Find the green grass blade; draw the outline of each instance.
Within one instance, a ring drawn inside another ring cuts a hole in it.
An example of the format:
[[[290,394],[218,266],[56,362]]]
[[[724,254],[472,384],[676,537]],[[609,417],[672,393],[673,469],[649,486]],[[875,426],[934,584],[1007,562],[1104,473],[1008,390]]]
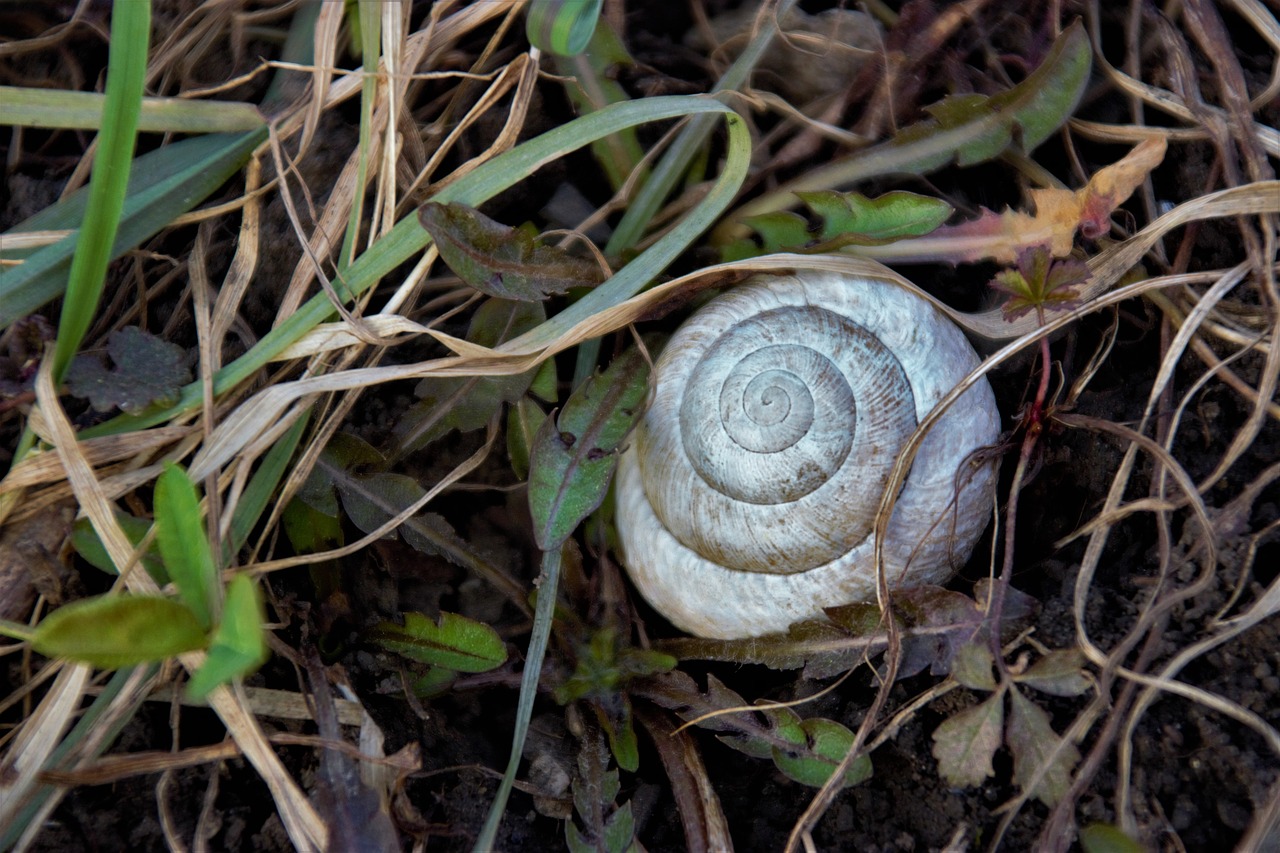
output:
[[[533,626],[522,675],[513,739],[509,762],[482,829],[473,848],[476,853],[487,853],[493,849],[497,834],[521,759],[553,620],[561,563],[560,549],[543,553],[541,582],[538,587]]]
[[[182,140],[137,158],[109,258],[114,260],[170,224],[172,220],[204,200],[244,165],[252,151],[267,137],[265,129],[241,134],[218,134]],[[64,293],[80,234],[76,233],[30,253],[21,265],[0,271],[0,329],[36,310]],[[85,188],[14,227],[10,234],[30,231],[79,229],[88,207],[89,189]],[[7,259],[22,257],[25,253],[7,249],[1,253]]]
[[[310,415],[309,411],[300,416],[281,438],[276,441],[264,456],[262,463],[254,473],[236,505],[231,522],[228,555],[234,554],[245,544],[288,469],[289,463],[309,423]]]
[[[104,123],[107,95],[91,92],[67,91],[20,87],[0,86],[0,125],[71,129],[99,129]],[[252,130],[262,126],[265,120],[255,106],[247,103],[149,97],[142,99],[137,129],[142,132],[210,133]]]
[[[53,374],[56,381],[60,381],[87,332],[97,308],[123,207],[135,142],[148,55],[151,13],[150,0],[116,4],[112,10],[110,45],[102,126],[90,182],[88,206],[72,260],[67,290],[54,351]]]

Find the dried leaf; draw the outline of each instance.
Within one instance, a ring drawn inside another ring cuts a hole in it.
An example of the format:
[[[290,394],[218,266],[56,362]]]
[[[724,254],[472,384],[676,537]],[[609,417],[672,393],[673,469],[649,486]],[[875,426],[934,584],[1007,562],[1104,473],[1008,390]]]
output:
[[[566,292],[571,287],[594,286],[604,279],[597,265],[557,248],[543,245],[528,230],[511,228],[487,217],[469,206],[454,202],[446,204],[428,202],[419,209],[419,218],[423,227],[432,237],[444,261],[465,283],[490,296],[529,302],[538,302],[553,294]]]
[[[77,356],[67,373],[68,390],[72,395],[88,399],[95,410],[105,412],[117,407],[126,412],[136,412],[154,403],[167,405],[176,400],[183,385],[191,381],[191,373],[185,363],[185,354],[181,347],[162,340],[133,326],[110,333],[106,350],[113,366],[107,367],[100,358],[90,355]]]
[[[959,787],[973,787],[981,785],[994,771],[992,762],[994,754],[1001,744],[1003,728],[1003,690],[992,695],[977,706],[958,712],[939,725],[932,735],[934,743],[932,753],[938,762],[939,773],[949,784]]]
[[[1031,794],[1052,808],[1066,792],[1070,784],[1071,773],[1081,756],[1073,743],[1065,743],[1058,749],[1063,740],[1052,730],[1047,713],[1015,689],[1009,690],[1011,705],[1006,738],[1014,759],[1014,782],[1026,792],[1037,775],[1044,771]]]

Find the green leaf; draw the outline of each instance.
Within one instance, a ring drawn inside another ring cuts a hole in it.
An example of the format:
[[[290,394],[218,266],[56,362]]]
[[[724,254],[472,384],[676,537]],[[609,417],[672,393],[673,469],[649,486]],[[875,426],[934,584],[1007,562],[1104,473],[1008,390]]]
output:
[[[540,368],[535,368],[520,374],[505,376],[479,376],[428,378],[420,381],[414,392],[421,399],[405,413],[395,427],[395,435],[402,452],[416,450],[454,430],[465,432],[483,428],[501,407],[522,397],[529,388]],[[472,343],[493,347],[539,325],[547,318],[541,304],[502,299],[489,299],[475,312],[466,338]]]
[[[873,199],[856,192],[845,193],[824,190],[796,193],[822,223],[818,238],[823,241],[835,241],[831,247],[852,243],[886,242],[902,238],[927,234],[943,224],[953,211],[952,206],[939,199],[905,191],[893,191]]]
[[[571,56],[581,53],[587,47],[600,15],[602,0],[532,0],[529,7],[527,22],[527,36],[531,44],[541,50],[561,56]]]
[[[344,541],[342,525],[336,515],[328,515],[321,512],[299,498],[295,497],[286,507],[282,515],[282,521],[286,535],[295,552],[300,554],[317,553],[341,546]]]
[[[118,569],[88,518],[80,518],[73,525],[71,542],[78,554],[93,566],[111,574],[119,574]],[[152,527],[152,522],[117,510],[115,516],[130,543],[136,548]],[[141,557],[142,565],[159,586],[167,585],[171,580],[159,557],[155,555],[153,548]]]
[[[37,88],[0,86],[0,125],[54,128],[96,129],[102,126],[107,96],[93,92],[68,91]],[[254,130],[266,124],[263,116],[254,105],[246,103],[176,98],[145,97],[141,102],[137,129],[141,132],[203,133]]]
[[[536,435],[530,460],[529,499],[537,543],[544,551],[558,549],[583,519],[602,503],[616,465],[616,450],[642,414],[647,388],[648,367],[634,348],[613,362],[603,375],[589,378],[571,397],[557,418],[548,418]]]
[[[975,690],[994,691],[997,686],[992,670],[994,659],[990,649],[985,645],[978,643],[969,643],[958,649],[952,662],[951,673],[956,680],[965,686]]]
[[[933,755],[938,762],[938,772],[949,784],[959,787],[972,787],[980,785],[995,772],[991,761],[1002,740],[1003,726],[1003,690],[990,696],[977,706],[958,712],[943,722],[933,733]]]
[[[165,462],[165,469],[157,480],[155,491],[156,535],[161,556],[182,600],[196,615],[201,626],[206,630],[213,624],[218,604],[219,580],[200,510],[200,500],[195,487],[182,468],[171,462]]]
[[[511,228],[487,217],[474,208],[455,202],[444,204],[429,201],[418,210],[421,224],[435,242],[443,260],[466,284],[490,296],[518,301],[539,302],[556,293],[563,293],[572,287],[594,286],[604,279],[598,265],[572,255],[562,249],[541,244],[537,237],[525,228]]]
[[[367,634],[369,639],[387,649],[417,661],[462,672],[485,672],[502,665],[507,659],[506,646],[496,632],[489,626],[452,613],[441,613],[438,624],[420,613],[405,612],[403,626],[390,622],[382,622]]]
[[[1078,696],[1089,690],[1091,683],[1084,671],[1086,661],[1082,652],[1077,647],[1068,649],[1052,650],[1022,673],[1014,676],[1014,680],[1043,692],[1058,696]]]
[[[255,671],[269,657],[264,627],[265,614],[257,582],[250,575],[241,573],[232,578],[227,587],[222,619],[213,637],[205,663],[193,675],[187,686],[187,692],[192,698],[201,699],[216,687]]]
[[[1059,801],[1069,788],[1072,771],[1081,756],[1073,743],[1066,743],[1052,730],[1047,713],[1025,697],[1015,688],[1009,691],[1011,703],[1007,739],[1014,761],[1013,781],[1020,787],[1051,807]],[[1037,776],[1041,776],[1032,791],[1029,787]]]
[[[1079,842],[1084,853],[1142,853],[1146,848],[1118,827],[1111,824],[1094,823],[1081,828],[1079,835]]]
[[[105,282],[105,275],[122,215],[132,161],[146,73],[151,17],[151,1],[119,4],[112,8],[107,76],[101,129],[98,135],[85,218],[75,243],[53,357],[54,382],[61,381],[92,323]]]
[[[112,669],[150,661],[157,661],[185,652],[204,647],[207,638],[195,613],[183,603],[167,598],[119,595],[106,595],[72,602],[51,613],[37,627],[31,648],[49,657],[61,657],[106,669]]]
[[[1048,246],[1039,245],[1018,252],[1017,267],[999,272],[990,283],[993,288],[1010,296],[1001,309],[1007,322],[1027,313],[1046,309],[1067,309],[1079,304],[1079,294],[1075,285],[1084,284],[1091,277],[1085,262],[1074,259],[1054,260]]]
[[[191,372],[185,364],[185,353],[181,347],[165,341],[134,326],[111,332],[106,347],[112,364],[109,369],[97,356],[88,354],[80,355],[73,361],[66,378],[69,392],[74,396],[89,399],[95,411],[105,412],[117,407],[126,412],[138,411],[154,403],[166,405],[177,399],[183,385],[191,380]]]
[[[527,397],[523,397],[509,409],[506,434],[508,455],[514,472],[518,478],[525,479],[528,475],[531,449],[538,430],[547,418],[546,414],[536,402]]]
[[[794,724],[780,725],[776,732],[796,745],[797,749],[789,750],[773,747],[773,759],[778,768],[792,780],[813,787],[823,787],[856,740],[854,733],[839,723],[824,718],[809,718]],[[872,776],[872,764],[869,756],[864,754],[857,758],[847,772],[844,781],[845,788],[859,783]]]
[[[177,141],[137,158],[126,190],[127,194],[109,259],[117,258],[149,238],[206,198],[244,165],[253,150],[267,137],[266,129],[239,134],[215,134]],[[81,234],[76,232],[51,245],[31,251],[4,249],[0,254],[5,259],[26,258],[17,268],[0,267],[0,329],[65,293],[73,253]],[[88,191],[86,187],[14,227],[8,234],[80,228],[87,208]]]
[[[633,848],[635,828],[635,823],[630,800],[616,810],[606,822],[604,836],[604,849],[610,853],[625,853]]]
[[[276,495],[276,490],[285,474],[310,420],[309,410],[294,421],[287,431],[274,443],[254,472],[235,507],[230,526],[228,551],[234,553],[244,546],[263,513]]]

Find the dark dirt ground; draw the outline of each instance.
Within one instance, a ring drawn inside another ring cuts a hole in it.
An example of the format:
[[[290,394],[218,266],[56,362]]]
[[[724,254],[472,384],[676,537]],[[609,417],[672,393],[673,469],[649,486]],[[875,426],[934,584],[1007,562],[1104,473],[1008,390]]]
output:
[[[318,642],[329,663],[340,664],[387,737],[387,755],[411,743],[420,744],[424,770],[408,780],[403,794],[419,814],[401,826],[433,850],[469,850],[507,760],[519,665],[467,679],[453,693],[412,706],[402,698],[398,667],[361,640],[360,628],[404,610],[483,610],[468,597],[463,571],[390,542],[341,564],[351,608],[330,620],[305,572],[273,575],[271,587],[284,643]],[[1167,697],[1156,702],[1133,730],[1133,808],[1151,850],[1219,851],[1234,847],[1280,776],[1276,758],[1262,738],[1228,718],[1187,699]],[[873,779],[840,793],[813,836],[818,849],[872,851],[941,850],[958,839],[976,849],[986,848],[1001,819],[1001,806],[1017,794],[1007,753],[997,753],[995,778],[980,788],[955,790],[939,779],[930,734],[948,715],[977,703],[975,694],[961,688],[923,708],[873,754]],[[34,850],[166,850],[159,799],[179,838],[190,839],[206,804],[214,816],[207,850],[289,850],[267,789],[243,759],[175,771],[163,784],[156,773],[72,789],[54,814]],[[1070,613],[1083,542],[1054,545],[1098,510],[1121,454],[1118,441],[1082,430],[1057,429],[1043,439],[1032,479],[1020,495],[1015,587],[1039,601],[1033,637],[1050,648],[1069,647],[1075,639]],[[739,850],[778,850],[814,792],[783,777],[770,763],[747,758],[699,731],[695,736]],[[1132,519],[1114,530],[1088,598],[1087,627],[1096,646],[1111,649],[1131,627],[1159,556],[1155,525]],[[1180,676],[1280,726],[1280,622],[1272,619],[1194,661]],[[1126,424],[1140,417],[1160,354],[1161,316],[1151,304],[1122,305],[1116,346],[1075,411]],[[1243,542],[1280,516],[1280,492],[1274,484],[1260,495],[1206,590],[1169,611],[1148,656],[1159,662],[1202,636],[1206,620],[1230,599],[1244,564]],[[531,580],[537,566],[519,493],[490,490],[464,493],[442,510],[463,536]],[[54,197],[82,149],[84,134],[27,136],[20,154],[1,142],[8,159],[0,206],[4,226],[19,220]],[[646,86],[706,86],[695,58],[677,40],[691,22],[685,4],[661,4],[664,13],[630,3],[631,47],[648,71]],[[642,734],[640,772],[624,775],[618,802],[633,801],[639,839],[652,851],[684,849],[684,837],[658,756]],[[1209,473],[1249,408],[1223,386],[1213,386],[1196,404],[1197,427],[1176,455],[1195,479]],[[709,672],[749,699],[790,699],[815,692],[816,685],[762,667],[698,664],[686,668],[701,682]],[[562,849],[563,822],[538,813],[528,793],[514,793],[498,845],[506,851]],[[857,729],[876,691],[866,668],[803,710]],[[549,182],[570,176],[591,199],[599,194],[591,162],[583,157],[493,205],[494,216],[540,208]],[[157,701],[127,725],[112,752],[172,749],[171,708]],[[1112,752],[1077,799],[1076,818],[1080,825],[1116,820],[1117,760]],[[1268,420],[1250,449],[1211,497],[1217,506],[1280,456],[1280,430]],[[1185,187],[1201,186],[1211,149],[1186,144],[1155,176],[1158,194],[1185,201]],[[563,709],[545,695],[535,712],[533,743],[572,772],[573,750]],[[1068,383],[1080,374],[1111,319],[1095,315],[1052,344]],[[408,402],[409,387],[366,396],[352,426],[376,445]],[[1018,201],[1016,187],[992,190],[990,166],[938,176],[950,194],[991,207]],[[1238,263],[1238,240],[1229,224],[1202,227],[1192,269]],[[1004,835],[1001,850],[1029,850],[1040,846],[1048,810],[1034,800],[1021,809]],[[1022,405],[1033,363],[1030,353],[992,376],[1007,424]],[[182,709],[180,745],[189,748],[221,742],[224,730],[211,711]],[[938,274],[942,295],[984,293],[990,268],[907,272],[918,283],[925,272]],[[424,481],[474,450],[476,439],[453,436],[429,459],[409,460]],[[64,85],[54,61],[36,58],[6,69],[4,83]],[[1273,535],[1254,555],[1252,589],[1265,588],[1280,565],[1280,540]],[[305,788],[315,779],[316,750],[282,745],[278,749]],[[1061,733],[1090,698],[1037,697]],[[885,718],[939,681],[925,673],[894,685]],[[278,657],[249,683],[298,690],[300,675]],[[72,41],[85,72],[97,73],[106,57],[97,36]],[[952,586],[966,593],[986,574],[991,555],[986,544]],[[504,460],[497,454],[471,481],[499,485],[513,482]],[[518,616],[507,607],[496,621],[514,651],[526,642]],[[1123,107],[1103,94],[1081,107],[1086,117],[1106,120]],[[545,123],[571,114],[555,88],[543,86]],[[20,660],[10,655],[3,664],[4,693],[20,683]],[[922,104],[941,93],[943,68],[927,70]],[[178,255],[192,228],[159,240],[153,249]],[[1052,170],[1065,159],[1060,143],[1052,140],[1036,157]],[[11,449],[19,426],[11,411],[0,420],[0,440]],[[992,3],[985,24],[1019,15],[1018,4]],[[262,719],[268,731],[312,733],[312,725]],[[640,606],[651,637],[675,635],[657,616]],[[95,592],[106,583],[88,567],[75,565],[82,587]],[[285,252],[259,273],[286,277],[294,262]],[[329,163],[311,162],[308,185],[323,188]],[[1174,582],[1188,583],[1199,565],[1187,558]],[[267,213],[268,228],[286,229],[279,210]],[[1021,32],[1039,22],[1022,20],[1002,31]],[[226,230],[218,242],[227,255],[234,231]],[[1244,365],[1243,378],[1256,383],[1256,365]],[[331,132],[352,135],[336,118]],[[1149,470],[1130,489],[1146,489]],[[0,718],[15,723],[20,705]],[[21,14],[2,10],[13,27]]]

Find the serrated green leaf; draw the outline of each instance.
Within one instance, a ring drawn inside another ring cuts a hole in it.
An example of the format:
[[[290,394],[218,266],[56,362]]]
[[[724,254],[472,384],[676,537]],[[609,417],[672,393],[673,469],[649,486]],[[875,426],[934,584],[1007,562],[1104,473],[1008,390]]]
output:
[[[89,399],[94,410],[104,412],[118,407],[125,412],[135,412],[154,404],[167,404],[177,399],[182,386],[191,380],[191,372],[185,364],[185,354],[182,348],[163,340],[136,327],[130,326],[111,332],[106,349],[113,366],[107,367],[98,356],[89,354],[79,355],[72,363],[66,377],[69,392],[74,396]]]
[[[453,613],[441,613],[438,624],[420,613],[405,612],[403,625],[384,621],[367,634],[369,639],[387,649],[414,660],[462,672],[485,672],[502,665],[507,659],[506,645],[490,626]]]
[[[561,56],[573,56],[585,50],[590,41],[600,15],[602,0],[532,0],[529,7],[526,31],[530,43],[541,50]]]
[[[598,266],[558,248],[541,244],[537,237],[524,229],[512,228],[488,218],[475,209],[463,204],[427,202],[419,210],[419,221],[435,242],[443,260],[466,284],[490,296],[511,300],[538,302],[553,294],[565,292],[572,287],[590,287],[600,283],[604,278]]]
[[[178,591],[180,598],[196,615],[203,629],[208,630],[213,623],[218,607],[219,580],[200,510],[200,499],[195,487],[182,468],[171,462],[166,462],[164,470],[157,480],[155,491],[156,539],[163,562]]]
[[[1082,652],[1077,648],[1051,650],[1021,674],[1015,676],[1014,680],[1040,691],[1058,696],[1078,696],[1090,689],[1090,681],[1084,671],[1086,661]]]
[[[893,191],[872,199],[858,192],[845,193],[828,190],[796,193],[821,222],[818,238],[823,241],[832,241],[841,245],[856,242],[880,242],[927,234],[943,224],[953,211],[952,206],[939,199],[905,191]]]
[[[1016,690],[1012,688],[1009,692],[1011,703],[1009,721],[1006,738],[1014,760],[1013,781],[1021,788],[1052,808],[1069,789],[1072,771],[1081,757],[1074,744],[1066,743],[1058,750],[1062,739],[1052,729],[1047,713]],[[1029,787],[1037,776],[1041,776],[1032,792]]]
[[[218,686],[251,673],[264,663],[268,656],[264,626],[265,614],[257,582],[247,574],[237,574],[227,585],[222,617],[210,645],[205,663],[193,675],[187,686],[187,692],[192,698],[201,699]]]
[[[939,775],[950,784],[959,787],[972,787],[980,785],[994,773],[992,758],[1001,744],[1003,731],[1003,690],[989,697],[977,706],[958,712],[939,725],[932,735],[934,744],[932,754],[938,762]]]
[[[809,718],[795,725],[780,726],[777,731],[796,744],[797,749],[785,751],[778,747],[773,747],[773,758],[777,767],[792,780],[813,787],[820,787],[825,784],[854,743],[855,733],[835,721],[821,718]],[[861,783],[873,774],[870,756],[863,754],[856,759],[845,775],[844,787]]]
[[[952,676],[963,685],[975,690],[994,691],[997,685],[992,670],[994,663],[993,655],[987,646],[976,643],[969,643],[959,648],[952,662],[951,671]]]
[[[617,463],[616,450],[642,414],[647,390],[648,367],[636,349],[632,349],[614,361],[603,375],[589,378],[570,398],[557,418],[548,418],[535,438],[530,461],[529,498],[538,546],[545,551],[559,548],[583,519],[601,505]]]
[[[32,648],[45,656],[65,658],[106,669],[112,669],[145,662],[162,660],[181,653],[204,647],[207,637],[195,613],[182,602],[166,598],[122,595],[106,595],[77,601],[53,611],[37,626]]]

